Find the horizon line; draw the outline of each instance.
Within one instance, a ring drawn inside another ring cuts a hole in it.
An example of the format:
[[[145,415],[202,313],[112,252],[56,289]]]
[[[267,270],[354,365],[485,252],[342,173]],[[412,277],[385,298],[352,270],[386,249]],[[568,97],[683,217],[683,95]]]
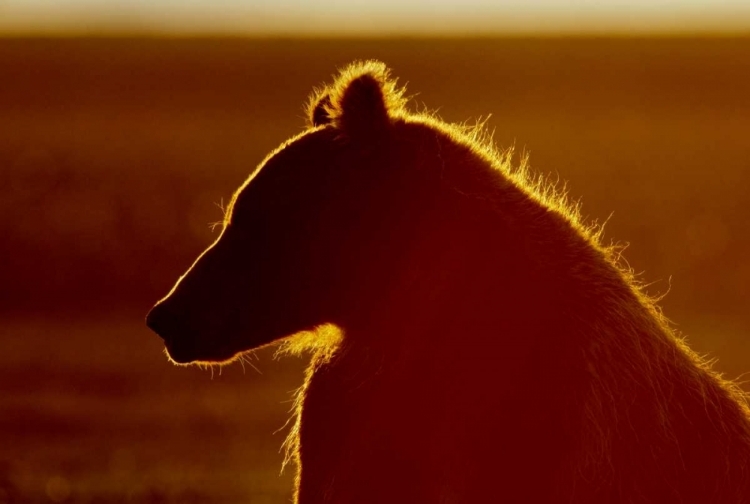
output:
[[[258,31],[232,30],[169,30],[141,28],[135,29],[94,29],[79,30],[57,29],[35,30],[0,30],[0,39],[55,39],[98,38],[125,39],[129,38],[158,39],[238,39],[283,40],[311,39],[326,40],[373,40],[396,39],[476,39],[529,38],[672,38],[750,38],[750,26],[728,29],[701,28],[647,29],[563,29],[493,30],[462,30],[440,31],[423,30],[339,31],[303,31],[281,30]]]

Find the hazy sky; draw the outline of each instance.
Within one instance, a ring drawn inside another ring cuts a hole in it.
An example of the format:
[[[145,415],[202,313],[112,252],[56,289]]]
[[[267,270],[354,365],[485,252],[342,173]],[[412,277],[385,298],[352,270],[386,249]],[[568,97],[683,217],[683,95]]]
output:
[[[750,33],[750,0],[514,0],[217,0],[0,0],[0,32],[11,33],[46,32],[88,32],[127,31],[179,33],[290,34],[377,34],[519,32],[538,31],[553,32],[586,31],[590,32],[707,31],[737,31]]]

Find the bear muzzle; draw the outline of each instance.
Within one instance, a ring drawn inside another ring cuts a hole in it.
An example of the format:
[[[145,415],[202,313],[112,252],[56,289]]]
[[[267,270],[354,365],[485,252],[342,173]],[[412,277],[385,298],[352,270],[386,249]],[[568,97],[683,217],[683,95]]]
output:
[[[152,308],[146,317],[146,325],[159,336],[163,339],[168,355],[174,363],[185,364],[199,361],[204,362],[220,362],[228,360],[234,357],[237,351],[226,345],[216,344],[221,340],[211,336],[216,331],[210,330],[193,317],[190,316],[192,312],[178,313],[167,303],[163,301]]]
[[[190,362],[196,359],[195,352],[191,350],[195,346],[193,340],[190,329],[187,325],[184,317],[172,313],[165,304],[161,303],[153,307],[146,316],[146,325],[159,336],[164,340],[165,346],[170,357],[174,362],[185,363]]]

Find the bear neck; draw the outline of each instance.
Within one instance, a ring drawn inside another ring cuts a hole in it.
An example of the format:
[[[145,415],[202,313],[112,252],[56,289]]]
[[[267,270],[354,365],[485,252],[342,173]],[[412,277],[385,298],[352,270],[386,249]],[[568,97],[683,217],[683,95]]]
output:
[[[376,240],[377,253],[370,258],[367,287],[351,286],[357,300],[341,322],[345,331],[351,333],[350,344],[396,352],[404,340],[411,342],[420,338],[429,341],[450,330],[463,332],[468,339],[504,339],[517,335],[528,344],[543,327],[552,327],[569,313],[585,313],[593,326],[610,312],[615,312],[625,304],[634,311],[643,310],[635,293],[619,271],[587,235],[564,216],[545,206],[507,178],[480,155],[446,135],[410,124],[412,141],[420,145],[416,157],[405,159],[390,169],[394,178],[384,178],[380,185],[400,188],[386,210],[373,202],[369,206],[378,209],[372,227],[387,230],[387,234]],[[594,293],[586,284],[593,280],[603,287]],[[433,153],[434,159],[424,155],[425,151]]]
[[[696,478],[695,495],[713,495],[722,479],[743,483],[741,492],[748,490],[745,465],[750,458],[750,428],[745,411],[729,396],[733,393],[677,340],[656,310],[586,232],[496,172],[478,156],[467,158],[467,149],[446,139],[440,146],[440,186],[433,194],[394,211],[403,217],[397,234],[400,253],[388,264],[391,274],[376,289],[359,292],[353,311],[340,321],[345,337],[332,359],[312,361],[305,387],[305,415],[331,411],[334,404],[346,407],[345,424],[362,425],[363,431],[420,453],[442,446],[433,439],[462,439],[477,447],[487,440],[471,426],[490,425],[507,435],[500,436],[507,470],[518,470],[518,482],[524,474],[534,474],[547,483],[539,495],[555,487],[560,495],[576,495],[576,502],[620,502],[605,489],[617,489],[657,474],[668,490],[685,476],[671,468],[699,468],[707,484]],[[594,481],[605,493],[581,495],[575,481]],[[405,424],[419,427],[408,431],[408,440],[398,438]],[[433,469],[448,480],[454,471],[439,467]],[[676,445],[678,449],[654,451],[653,447]],[[437,454],[420,460],[443,461]],[[697,438],[707,442],[696,444],[689,441]]]

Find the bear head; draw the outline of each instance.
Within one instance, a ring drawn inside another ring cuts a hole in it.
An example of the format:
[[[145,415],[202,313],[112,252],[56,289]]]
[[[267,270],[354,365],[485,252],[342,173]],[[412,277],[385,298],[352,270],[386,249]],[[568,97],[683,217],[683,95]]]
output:
[[[447,136],[426,124],[408,120],[403,93],[381,62],[358,62],[343,70],[332,85],[319,89],[308,105],[310,128],[273,151],[235,193],[226,213],[223,229],[216,241],[205,250],[171,290],[147,315],[147,324],[164,339],[169,356],[177,363],[229,360],[241,352],[268,344],[282,337],[330,323],[341,327],[378,318],[378,301],[393,295],[409,266],[404,263],[404,251],[435,208],[440,206],[437,188],[442,180],[440,138]]]

